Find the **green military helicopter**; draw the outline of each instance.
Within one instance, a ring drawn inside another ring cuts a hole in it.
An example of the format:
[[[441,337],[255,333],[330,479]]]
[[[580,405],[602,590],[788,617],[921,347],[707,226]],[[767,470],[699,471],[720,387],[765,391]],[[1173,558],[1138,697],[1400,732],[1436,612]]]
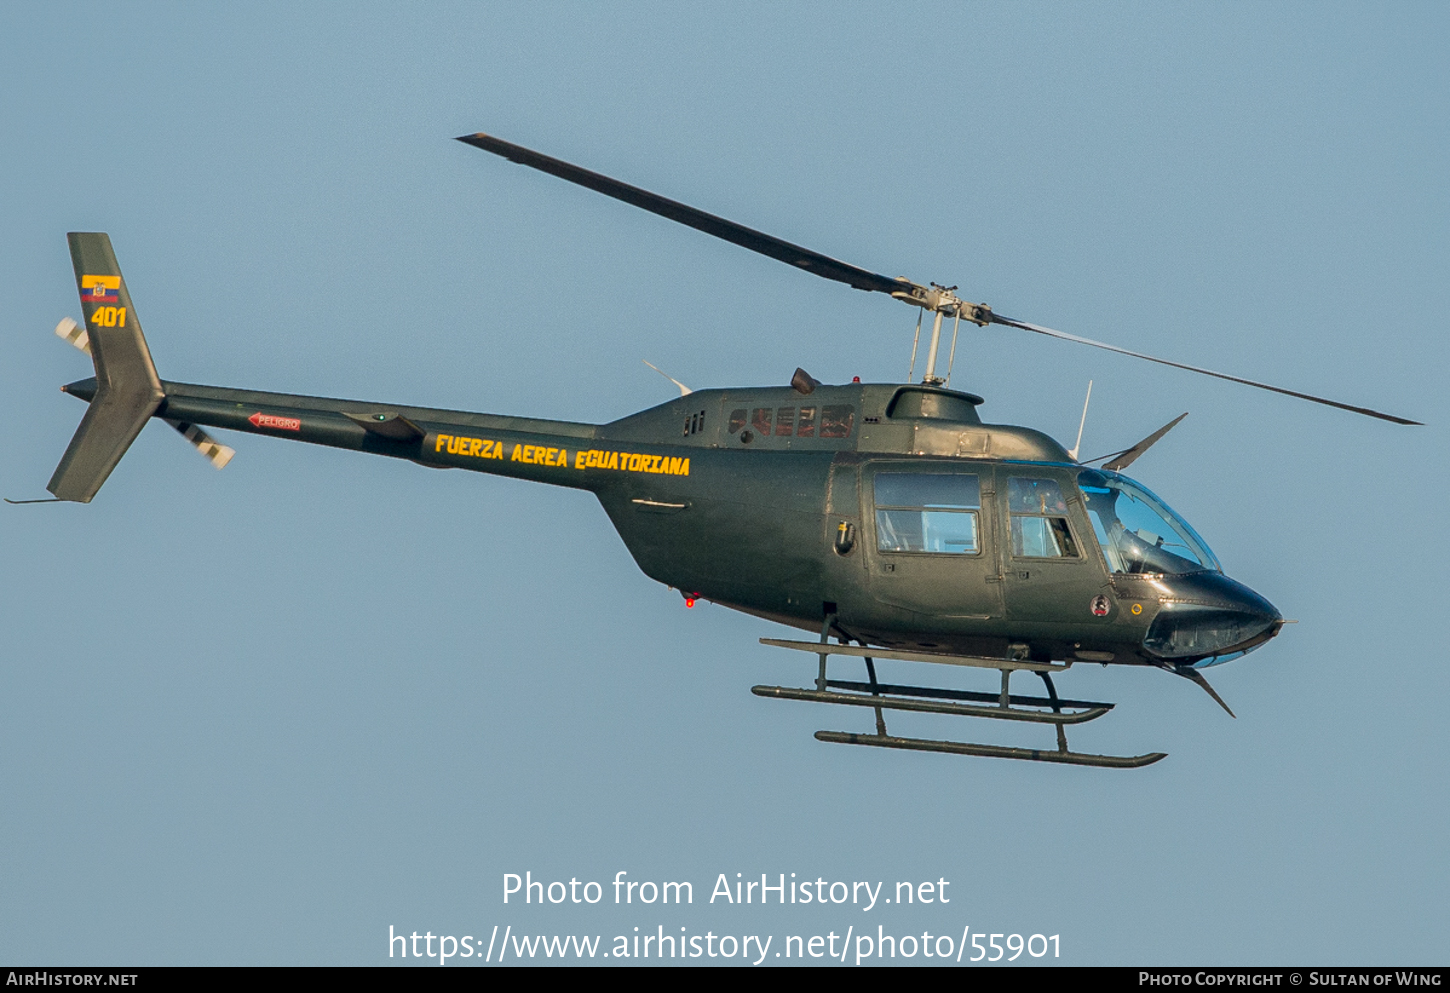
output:
[[[759,696],[870,708],[875,714],[875,733],[819,731],[821,741],[1105,767],[1139,767],[1165,757],[1096,755],[1068,750],[1064,728],[1104,716],[1113,704],[1059,698],[1051,676],[1081,662],[1156,667],[1195,681],[1228,711],[1200,670],[1250,652],[1276,635],[1286,621],[1267,600],[1229,577],[1192,527],[1145,487],[1120,473],[1178,421],[1092,467],[1039,430],[982,422],[979,396],[955,390],[936,371],[945,317],[953,320],[952,356],[960,321],[1000,325],[1085,344],[1403,424],[1419,422],[1141,354],[1005,317],[938,284],[925,285],[868,271],[480,132],[457,139],[857,289],[885,293],[933,315],[921,382],[825,385],[798,368],[788,387],[696,391],[620,420],[598,425],[174,383],[159,378],[107,234],[68,234],[84,321],[63,320],[55,332],[92,355],[96,376],[61,388],[91,404],[47,487],[57,501],[89,502],[150,418],[167,420],[220,469],[235,454],[202,429],[222,428],[588,490],[595,494],[645,574],[683,593],[687,606],[704,599],[819,635],[816,641],[761,639],[763,643],[819,656],[814,687],[755,686]],[[885,728],[887,709],[1053,725],[1057,748],[1036,749],[893,736]],[[875,674],[879,658],[999,670],[1001,690],[985,692],[884,683]],[[831,655],[863,659],[866,679],[830,678],[826,663]],[[1046,696],[1013,694],[1008,683],[1016,671],[1038,674]]]

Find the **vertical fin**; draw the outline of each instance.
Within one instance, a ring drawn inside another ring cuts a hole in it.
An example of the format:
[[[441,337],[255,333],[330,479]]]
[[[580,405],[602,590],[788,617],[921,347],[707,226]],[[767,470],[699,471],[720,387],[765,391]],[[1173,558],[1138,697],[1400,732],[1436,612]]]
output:
[[[47,487],[58,499],[89,503],[165,396],[107,234],[101,233],[69,233],[68,239],[83,312],[82,334],[86,333],[96,373],[97,392]],[[78,345],[69,330],[62,336]]]

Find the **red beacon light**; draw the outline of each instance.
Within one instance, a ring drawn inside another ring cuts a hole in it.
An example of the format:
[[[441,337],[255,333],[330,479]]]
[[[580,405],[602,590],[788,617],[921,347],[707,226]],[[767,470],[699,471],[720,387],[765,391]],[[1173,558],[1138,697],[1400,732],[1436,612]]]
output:
[[[686,608],[693,608],[698,600],[697,595],[688,594],[684,596]]]

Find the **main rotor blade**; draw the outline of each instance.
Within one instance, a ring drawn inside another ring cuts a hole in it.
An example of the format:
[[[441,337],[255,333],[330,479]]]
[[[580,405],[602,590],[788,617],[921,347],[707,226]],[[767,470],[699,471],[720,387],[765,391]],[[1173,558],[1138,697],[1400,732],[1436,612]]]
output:
[[[1055,338],[1097,347],[1121,354],[1184,370],[1209,376],[1305,400],[1403,425],[1423,425],[1419,422],[1373,410],[1242,378],[1136,352],[1127,349],[991,313],[990,322],[1033,332]]]
[[[956,297],[952,288],[920,285],[902,277],[893,278],[866,270],[653,193],[481,132],[457,137],[459,141],[625,202],[760,254],[862,290],[885,293],[910,304],[942,313],[953,314],[979,324],[995,323],[1100,348],[1141,359],[1405,425],[1420,425],[1417,421],[1160,358],[994,314],[986,305],[969,303]]]
[[[915,296],[928,294],[926,288],[905,280],[874,273],[639,188],[483,133],[457,137],[459,141],[596,191],[758,253],[861,290]]]

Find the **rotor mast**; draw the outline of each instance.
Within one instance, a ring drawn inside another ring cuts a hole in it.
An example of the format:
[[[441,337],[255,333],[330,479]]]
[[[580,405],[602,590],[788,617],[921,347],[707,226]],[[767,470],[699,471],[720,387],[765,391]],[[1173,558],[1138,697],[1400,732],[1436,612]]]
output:
[[[909,283],[910,288],[891,292],[893,297],[934,312],[934,317],[922,385],[941,386],[948,382],[950,374],[945,378],[936,375],[936,362],[938,354],[944,317],[950,315],[958,322],[964,318],[982,327],[993,321],[990,307],[961,300],[955,295],[956,286],[946,287],[932,282],[928,289]],[[954,330],[953,349],[954,354],[956,334]],[[900,282],[908,283],[903,277]]]

